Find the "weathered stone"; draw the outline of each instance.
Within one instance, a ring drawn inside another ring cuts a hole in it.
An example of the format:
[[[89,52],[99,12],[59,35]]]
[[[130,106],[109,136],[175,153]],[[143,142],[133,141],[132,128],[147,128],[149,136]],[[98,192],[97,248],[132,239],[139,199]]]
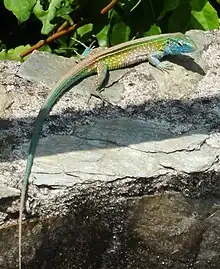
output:
[[[62,97],[54,107],[49,118],[44,125],[31,175],[26,206],[28,219],[23,224],[23,260],[26,264],[26,268],[86,268],[183,269],[218,269],[220,261],[219,250],[219,201],[220,188],[219,165],[220,141],[219,137],[220,103],[219,93],[220,85],[220,31],[193,31],[189,33],[197,41],[199,49],[196,53],[166,58],[173,64],[173,70],[169,74],[165,74],[146,63],[123,70],[111,71],[108,85],[104,92],[111,101],[117,103],[116,107],[105,105],[99,100],[92,99],[88,105],[88,99],[95,76],[85,79]],[[16,268],[18,255],[17,224],[20,191],[16,188],[21,185],[25,164],[26,155],[32,130],[32,124],[48,92],[64,71],[72,67],[73,61],[45,53],[34,53],[18,72],[19,63],[5,61],[0,63],[1,84],[5,85],[6,94],[13,93],[13,102],[1,116],[0,141],[1,157],[0,162],[0,209],[0,268]]]
[[[7,93],[2,85],[0,83],[0,117],[1,119],[4,115],[7,109],[12,105],[13,101],[12,94],[7,94]]]

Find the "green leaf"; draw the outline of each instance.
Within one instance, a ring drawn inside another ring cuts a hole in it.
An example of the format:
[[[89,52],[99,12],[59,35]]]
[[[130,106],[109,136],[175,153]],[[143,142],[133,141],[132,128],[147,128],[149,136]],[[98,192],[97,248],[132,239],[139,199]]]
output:
[[[0,51],[0,60],[4,60],[7,59],[6,56],[6,50],[4,49]]]
[[[191,14],[192,14],[191,21],[191,25],[193,28],[206,30],[211,29],[215,29],[219,27],[218,15],[217,12],[208,1],[204,0],[191,0],[190,3],[192,9]]]
[[[25,46],[21,45],[23,46],[19,46],[14,49],[11,49],[7,51],[5,50],[0,51],[0,60],[4,60],[5,59],[9,60],[24,61],[27,57],[24,58],[20,57],[20,54],[30,48],[32,46],[28,45]]]
[[[51,22],[56,16],[56,12],[61,8],[61,4],[62,0],[51,0],[51,1],[47,10],[45,11],[42,6],[40,0],[37,0],[37,2],[35,6],[34,7],[33,11],[37,18],[42,22],[43,26],[41,30],[41,33],[46,35],[54,28],[54,24],[51,24]]]
[[[56,16],[59,17],[64,17],[64,18],[68,16],[68,21],[72,23],[69,24],[73,24],[72,18],[69,16],[67,15],[73,11],[73,8],[70,6],[66,6],[68,5],[61,7],[60,9],[56,11]]]
[[[50,52],[51,54],[52,51],[49,45],[45,45],[37,50],[41,51]]]
[[[158,19],[159,20],[163,18],[167,12],[169,12],[175,10],[180,4],[180,0],[164,0],[164,6],[162,10]]]
[[[148,31],[144,33],[144,36],[148,36],[153,35],[161,34],[161,30],[160,27],[155,24],[153,24]]]
[[[36,0],[4,0],[4,4],[7,9],[13,12],[13,13],[17,18],[20,21],[18,22],[23,22],[27,20],[30,17],[34,4],[35,6]]]
[[[116,11],[112,10],[111,14],[110,25],[111,23],[110,41],[110,42],[112,46],[126,41],[129,40],[130,32],[130,27],[124,22]]]
[[[171,14],[168,21],[168,32],[184,32],[187,30],[191,20],[191,8],[187,0],[182,0],[181,3]]]
[[[92,32],[93,28],[93,24],[89,23],[89,24],[84,25],[80,27],[77,29],[77,33],[80,37],[80,38],[87,34]]]
[[[105,26],[104,26],[100,32],[96,34],[96,38],[97,38],[99,46],[102,47],[108,47],[109,45],[109,37],[108,39],[109,35],[110,26],[109,24]]]

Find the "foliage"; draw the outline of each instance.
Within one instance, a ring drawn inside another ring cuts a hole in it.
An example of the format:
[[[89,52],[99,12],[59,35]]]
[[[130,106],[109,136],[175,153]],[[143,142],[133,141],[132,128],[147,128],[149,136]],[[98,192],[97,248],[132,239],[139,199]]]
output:
[[[9,60],[13,60],[22,61],[22,59],[19,55],[20,53],[26,49],[27,49],[31,46],[29,45],[25,45],[27,46],[19,46],[14,49],[8,49],[10,50],[2,49],[0,52],[0,60],[8,59]]]
[[[219,19],[216,9],[212,6],[217,6],[220,2],[220,0],[159,0],[122,0],[105,14],[101,16],[100,11],[109,4],[110,0],[97,0],[95,1],[87,0],[4,0],[4,4],[5,8],[11,11],[18,20],[18,27],[21,27],[30,21],[36,25],[41,25],[38,33],[29,31],[28,35],[43,36],[44,39],[57,30],[58,27],[67,20],[70,24],[81,19],[85,20],[85,24],[69,34],[58,39],[50,45],[52,52],[58,53],[67,56],[72,56],[75,50],[81,52],[83,47],[78,44],[73,37],[89,45],[95,35],[99,46],[111,46],[134,38],[161,33],[172,32],[184,32],[190,29],[203,29],[201,30],[216,29],[219,27]],[[28,44],[22,44],[22,40],[17,44],[19,47],[9,51],[4,49],[0,53],[0,58],[17,59],[18,54],[23,50],[27,49]],[[7,47],[7,42],[0,40],[0,51],[1,49],[1,42]]]

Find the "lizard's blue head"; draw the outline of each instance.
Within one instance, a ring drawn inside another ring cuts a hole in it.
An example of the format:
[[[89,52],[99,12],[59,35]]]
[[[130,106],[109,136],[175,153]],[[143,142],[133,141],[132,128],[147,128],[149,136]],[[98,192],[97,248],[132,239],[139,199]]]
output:
[[[197,47],[195,43],[192,39],[185,35],[181,33],[180,33],[175,36],[169,37],[165,45],[164,50],[165,55],[175,55],[185,53],[189,53],[193,52],[197,50]]]

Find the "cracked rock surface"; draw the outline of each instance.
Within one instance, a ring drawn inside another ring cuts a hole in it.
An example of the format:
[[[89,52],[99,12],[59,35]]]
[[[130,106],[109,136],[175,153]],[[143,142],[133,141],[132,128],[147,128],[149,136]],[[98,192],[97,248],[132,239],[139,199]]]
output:
[[[193,268],[197,269],[219,268],[220,258],[220,182],[219,171],[220,137],[219,124],[220,118],[220,31],[192,31],[188,33],[198,43],[198,51],[192,54],[165,58],[171,62],[173,68],[168,75],[145,63],[129,68],[111,72],[104,93],[116,106],[104,104],[100,100],[94,99],[87,103],[96,76],[85,79],[62,97],[54,107],[45,123],[39,143],[31,175],[26,206],[26,219],[23,225],[22,251],[25,268],[50,268],[61,269],[65,268],[123,269],[127,268],[142,269],[156,269],[165,268],[184,269]],[[45,98],[53,85],[64,73],[75,65],[74,60],[35,51],[24,64],[6,61],[0,62],[0,225],[0,268],[17,268],[18,248],[18,216],[21,182],[25,167],[26,157],[34,121]]]

